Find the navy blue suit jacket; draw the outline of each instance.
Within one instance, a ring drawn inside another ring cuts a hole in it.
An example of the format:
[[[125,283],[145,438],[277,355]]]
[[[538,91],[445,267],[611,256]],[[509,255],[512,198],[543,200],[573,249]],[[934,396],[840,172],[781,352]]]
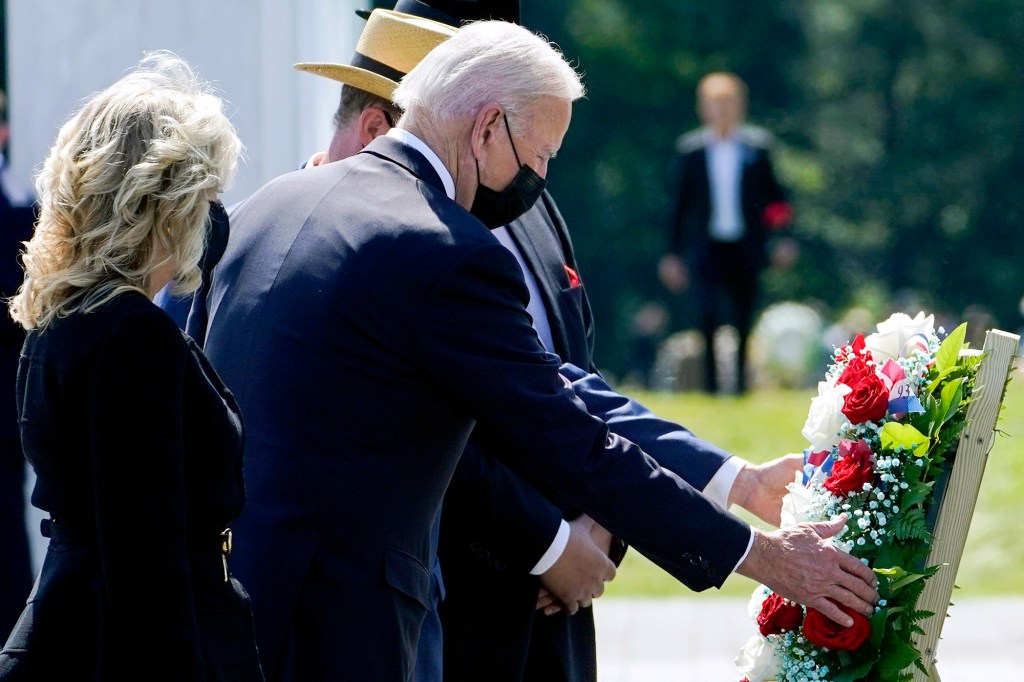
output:
[[[496,682],[542,679],[587,682],[596,679],[596,652],[593,613],[588,607],[571,616],[562,613],[547,617],[535,610],[539,579],[528,572],[551,543],[561,518],[573,518],[579,511],[558,505],[559,496],[541,483],[538,489],[489,456],[480,444],[487,436],[477,433],[470,441],[445,498],[440,551],[449,596],[441,607],[445,636],[445,682],[486,679]],[[593,321],[584,283],[571,283],[565,267],[578,271],[568,230],[552,198],[546,193],[528,213],[507,228],[535,280],[545,308],[555,353],[565,362],[560,373],[573,380],[573,388],[592,414],[607,422],[612,431],[629,438],[696,488],[704,488],[730,454],[696,437],[679,425],[659,419],[645,408],[612,390],[598,374],[593,359]],[[714,518],[695,522],[714,524]],[[705,541],[715,542],[710,533]]]
[[[475,422],[488,425],[500,442],[494,452],[518,473],[542,482],[636,547],[648,548],[666,570],[696,589],[721,584],[748,543],[749,527],[739,519],[721,514],[714,553],[695,564],[686,552],[703,533],[689,519],[718,509],[682,480],[590,416],[558,372],[558,361],[541,349],[525,309],[526,291],[517,263],[482,224],[445,196],[439,177],[423,156],[386,136],[349,160],[276,178],[252,197],[233,215],[231,242],[211,285],[207,352],[242,407],[247,427],[245,478],[248,504],[237,526],[236,571],[252,593],[259,645],[271,679],[407,679],[414,659],[420,625],[429,601],[429,569],[437,553],[429,531],[439,512],[442,497]]]

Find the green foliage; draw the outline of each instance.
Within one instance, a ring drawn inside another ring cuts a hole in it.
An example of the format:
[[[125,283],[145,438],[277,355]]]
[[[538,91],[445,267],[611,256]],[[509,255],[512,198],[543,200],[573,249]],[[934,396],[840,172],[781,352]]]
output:
[[[928,539],[929,535],[923,508],[917,507],[906,511],[901,517],[896,519],[890,526],[890,533],[900,540],[917,540],[924,541]]]
[[[780,297],[817,300],[833,315],[856,303],[883,314],[899,295],[902,308],[929,308],[958,319],[969,305],[983,303],[1003,329],[1018,327],[1021,290],[1018,262],[1024,240],[1024,195],[1016,185],[1024,160],[1024,82],[1024,4],[1016,0],[906,0],[896,3],[850,0],[723,0],[713,3],[696,0],[563,0],[523,3],[523,23],[547,34],[584,73],[589,95],[574,107],[572,125],[547,178],[571,229],[597,322],[599,363],[617,373],[628,363],[630,319],[642,302],[655,299],[673,307],[675,327],[694,325],[693,297],[670,298],[657,283],[655,265],[667,243],[669,159],[675,138],[698,125],[693,97],[697,80],[708,71],[728,68],[750,84],[750,120],[776,134],[774,165],[792,197],[802,257],[794,270],[765,274],[766,301]]]

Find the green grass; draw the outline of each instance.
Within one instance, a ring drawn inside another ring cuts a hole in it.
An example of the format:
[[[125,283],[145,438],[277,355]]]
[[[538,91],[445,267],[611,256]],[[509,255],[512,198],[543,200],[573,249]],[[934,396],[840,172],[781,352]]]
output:
[[[1024,378],[1019,373],[1007,390],[1002,417],[997,426],[1000,432],[991,452],[956,583],[961,589],[955,596],[1024,595],[1024,535],[1022,530],[1024,515]],[[629,390],[628,394],[639,400],[661,416],[682,423],[701,437],[753,462],[764,461],[788,452],[801,452],[805,443],[800,433],[813,391],[764,391],[740,398],[715,398],[694,394],[645,393]],[[629,551],[613,583],[608,584],[605,596],[694,596],[690,591],[635,551]],[[735,574],[728,578],[721,590],[708,590],[699,597],[748,596],[755,584],[748,579]],[[741,512],[749,522],[753,518]]]

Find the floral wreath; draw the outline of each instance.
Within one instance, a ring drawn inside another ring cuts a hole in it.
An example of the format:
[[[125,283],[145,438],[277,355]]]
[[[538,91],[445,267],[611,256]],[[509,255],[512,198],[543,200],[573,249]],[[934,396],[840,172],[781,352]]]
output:
[[[925,672],[921,656],[913,641],[914,634],[924,634],[918,623],[935,614],[915,608],[926,580],[941,568],[925,565],[931,546],[934,518],[947,480],[957,439],[967,424],[966,411],[982,354],[963,352],[966,324],[959,326],[940,343],[932,316],[897,314],[877,325],[877,332],[836,349],[824,382],[820,382],[802,433],[809,443],[801,482],[791,483],[782,504],[782,528],[803,522],[828,521],[846,512],[849,523],[831,542],[874,569],[881,599],[870,618],[836,604],[855,621],[850,628],[841,627],[814,609],[790,602],[763,585],[754,590],[748,611],[760,630],[743,648],[735,661],[745,682],[857,681],[910,682],[914,666]]]

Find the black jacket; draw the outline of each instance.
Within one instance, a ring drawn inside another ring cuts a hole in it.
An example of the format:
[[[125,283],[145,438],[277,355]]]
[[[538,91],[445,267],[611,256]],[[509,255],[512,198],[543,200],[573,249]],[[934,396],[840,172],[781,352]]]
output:
[[[52,539],[36,592],[0,659],[0,680],[42,679],[111,680],[216,680],[237,670],[239,679],[260,680],[248,603],[235,584],[225,586],[216,537],[241,511],[243,505],[241,421],[237,406],[198,348],[177,329],[170,318],[139,293],[123,293],[93,312],[73,314],[27,336],[18,375],[18,409],[24,450],[38,478],[31,501],[57,521],[45,526]]]

